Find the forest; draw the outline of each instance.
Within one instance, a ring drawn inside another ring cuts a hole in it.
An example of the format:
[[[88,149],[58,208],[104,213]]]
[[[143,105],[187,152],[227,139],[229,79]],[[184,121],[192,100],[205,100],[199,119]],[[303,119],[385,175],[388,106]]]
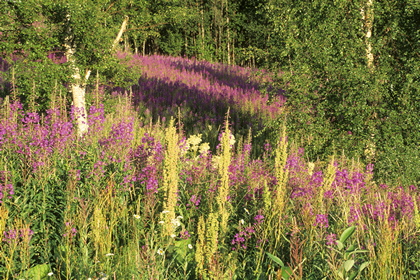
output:
[[[417,279],[420,272],[420,212],[420,2],[416,0],[319,0],[303,1],[281,0],[77,0],[69,1],[37,0],[2,0],[0,8],[0,279]]]

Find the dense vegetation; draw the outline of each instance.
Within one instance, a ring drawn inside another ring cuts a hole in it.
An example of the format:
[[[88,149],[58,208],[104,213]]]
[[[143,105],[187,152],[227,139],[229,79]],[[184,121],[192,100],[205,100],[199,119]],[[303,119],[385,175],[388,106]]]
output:
[[[377,1],[372,0],[344,1],[332,1],[316,0],[309,3],[288,0],[196,1],[100,1],[95,3],[85,0],[66,2],[44,0],[40,1],[2,1],[0,7],[4,12],[0,18],[0,55],[13,65],[5,79],[12,84],[26,107],[32,99],[37,109],[45,110],[51,102],[51,92],[55,90],[67,91],[61,85],[75,85],[83,89],[97,83],[126,87],[135,83],[140,73],[137,68],[129,71],[121,66],[112,54],[116,43],[127,52],[191,57],[212,62],[263,68],[282,74],[272,78],[267,87],[283,88],[291,108],[287,120],[291,138],[305,148],[306,156],[313,160],[324,159],[333,152],[340,153],[344,151],[347,156],[358,158],[366,164],[373,163],[376,169],[375,176],[391,184],[419,184],[419,179],[420,107],[419,93],[420,5],[417,0]],[[65,54],[73,53],[67,63],[54,63],[46,56],[59,58]],[[2,98],[11,93],[13,89],[2,83]],[[120,30],[122,35],[114,40]]]
[[[376,1],[313,1],[309,3],[289,0],[195,1],[59,1],[0,1],[0,234],[0,279],[89,279],[260,279],[415,279],[419,275],[420,184],[420,59],[420,3],[414,0]]]
[[[373,180],[374,165],[364,166],[360,161],[332,154],[328,161],[306,161],[303,149],[286,141],[288,132],[284,125],[278,127],[280,138],[273,142],[241,135],[241,128],[251,127],[257,130],[262,123],[275,120],[286,114],[281,94],[269,105],[257,86],[260,80],[269,78],[249,69],[161,56],[133,57],[130,63],[142,65],[143,75],[136,87],[124,93],[118,88],[109,97],[99,85],[92,93],[88,118],[90,131],[79,140],[74,124],[74,113],[64,109],[65,97],[57,91],[53,93],[53,105],[44,115],[24,110],[20,101],[11,99],[3,104],[1,120],[1,230],[4,234],[1,246],[1,278],[50,279],[75,279],[113,277],[120,279],[268,279],[274,278],[313,279],[345,279],[358,276],[364,279],[409,279],[420,271],[418,239],[420,214],[418,209],[420,194],[417,186],[392,187]],[[253,145],[261,147],[259,157],[252,156]],[[172,114],[178,116],[177,126],[171,118]]]

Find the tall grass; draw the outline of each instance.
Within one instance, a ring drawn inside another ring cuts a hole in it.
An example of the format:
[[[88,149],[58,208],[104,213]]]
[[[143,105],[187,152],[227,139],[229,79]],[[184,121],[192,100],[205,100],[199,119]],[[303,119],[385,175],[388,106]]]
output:
[[[164,120],[144,111],[151,105],[137,97],[143,92],[134,90],[132,96],[117,95],[105,101],[105,105],[93,101],[89,111],[89,132],[82,140],[76,137],[72,116],[61,107],[53,106],[43,115],[23,110],[18,100],[3,101],[0,128],[0,230],[3,234],[0,244],[0,278],[5,279],[198,279],[416,279],[420,270],[419,239],[419,186],[389,186],[372,181],[373,165],[363,166],[354,159],[332,155],[329,162],[307,162],[302,149],[289,142],[284,124],[278,127],[280,137],[274,141],[254,143],[252,133],[245,129],[235,130],[235,113],[244,111],[239,103],[217,116],[221,121],[197,119],[196,130],[180,125],[188,110],[180,111],[181,119]],[[253,145],[261,145],[259,158],[251,155]],[[212,83],[223,82],[223,77],[214,76]],[[62,104],[61,96],[56,96],[55,104]],[[215,149],[211,150],[210,139],[215,142]],[[215,139],[205,136],[215,132]],[[204,67],[197,63],[189,68]]]

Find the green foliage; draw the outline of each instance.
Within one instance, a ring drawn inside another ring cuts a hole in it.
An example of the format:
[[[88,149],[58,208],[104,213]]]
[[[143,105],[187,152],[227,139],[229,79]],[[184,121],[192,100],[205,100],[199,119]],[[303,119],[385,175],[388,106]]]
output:
[[[336,242],[337,250],[334,248],[330,249],[333,250],[330,254],[331,259],[329,262],[331,267],[334,268],[334,273],[341,279],[356,279],[356,277],[360,277],[361,272],[371,263],[369,261],[365,261],[356,267],[356,262],[355,255],[362,253],[368,253],[368,250],[362,250],[358,249],[354,244],[346,245],[347,241],[355,232],[356,228],[355,226],[351,226],[343,231],[340,237]],[[337,264],[333,261],[337,258],[336,255],[337,252],[341,258],[341,263],[337,268]]]
[[[290,267],[284,265],[284,264],[281,260],[281,259],[267,252],[266,251],[267,256],[273,261],[280,266],[281,271],[281,275],[282,279],[287,280],[289,279],[292,274],[292,271]]]
[[[53,279],[55,278],[52,278],[48,275],[51,271],[49,265],[47,264],[43,264],[41,265],[37,265],[25,271],[21,277],[35,280]]]
[[[88,70],[93,73],[97,73],[111,85],[126,87],[133,84],[140,75],[139,69],[128,68],[115,57],[115,52],[112,48],[112,44],[119,30],[125,15],[118,9],[123,9],[125,5],[115,7],[107,1],[94,2],[84,1],[74,1],[70,3],[61,1],[4,1],[0,3],[1,9],[7,12],[0,15],[0,56],[11,65],[6,76],[8,82],[12,83],[17,89],[17,93],[27,105],[31,103],[36,104],[35,108],[43,110],[49,105],[50,95],[61,91],[66,92],[63,86],[69,84],[74,71],[72,63],[53,63],[49,56],[54,53],[62,56],[66,50],[64,46],[69,41],[75,51],[76,65],[84,74]],[[84,82],[93,83],[93,78]]]
[[[323,158],[334,150],[338,152],[345,150],[348,156],[361,158],[365,163],[374,163],[378,171],[377,176],[398,184],[418,184],[420,177],[418,169],[419,157],[419,103],[420,77],[418,57],[419,36],[417,28],[419,21],[419,4],[413,1],[376,2],[371,11],[373,15],[373,36],[366,40],[368,29],[360,11],[367,9],[367,1],[314,1],[310,3],[282,0],[277,0],[269,8],[269,12],[273,14],[274,31],[279,41],[279,47],[273,52],[279,56],[278,65],[287,70],[280,78],[279,83],[286,86],[290,114],[288,119],[290,136],[305,147],[307,155],[312,159]],[[368,44],[372,47],[373,57],[373,65],[369,66],[367,55]]]

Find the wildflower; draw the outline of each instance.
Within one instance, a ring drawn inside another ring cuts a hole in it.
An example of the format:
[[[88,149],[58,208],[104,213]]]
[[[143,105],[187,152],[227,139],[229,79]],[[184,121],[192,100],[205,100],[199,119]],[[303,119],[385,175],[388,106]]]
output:
[[[159,221],[158,223],[160,224],[164,224],[164,221]]]
[[[192,244],[188,244],[188,248],[190,249],[194,249],[193,248]]]
[[[317,226],[321,228],[327,228],[329,227],[328,216],[327,214],[323,215],[325,214],[320,214],[316,216],[316,220],[314,226]]]
[[[179,227],[181,224],[182,223],[178,220],[180,219],[172,219],[171,222],[175,228]]]
[[[337,238],[336,234],[332,233],[330,235],[329,233],[326,237],[326,245],[329,246],[336,245],[337,243]]]
[[[353,224],[357,224],[358,220],[359,220],[361,215],[360,210],[353,206],[350,206],[350,210],[349,214],[348,223],[349,225]]]
[[[140,219],[140,215],[136,214],[135,214],[132,216],[136,219]]]
[[[112,253],[108,253],[104,256],[108,256],[106,257],[110,256],[114,256],[114,254]]]
[[[209,143],[205,142],[206,143],[202,143],[199,148],[199,150],[200,154],[204,154],[208,152],[210,149]]]
[[[162,214],[165,214],[171,212],[169,210],[166,210],[162,211]]]
[[[175,234],[171,234],[170,236],[171,238],[175,238],[177,236]]]
[[[311,177],[313,174],[313,172],[315,165],[313,162],[309,162],[308,165],[308,173]]]
[[[51,276],[53,276],[54,273],[52,272],[50,272],[46,275]]]
[[[220,160],[220,156],[213,156],[212,159],[212,166],[213,168],[217,168],[219,164]]]
[[[180,238],[183,239],[187,239],[191,237],[190,232],[189,234],[188,230],[184,230],[186,231],[181,231],[180,234]]]
[[[244,210],[249,216],[250,213],[248,209],[244,208]]]
[[[161,248],[160,247],[157,251],[157,254],[162,255],[164,255],[164,250]]]
[[[229,143],[232,147],[234,145],[236,141],[234,136],[231,132],[230,135]]]
[[[262,222],[264,218],[264,216],[259,214],[255,216],[254,219],[257,223],[258,224],[262,223]]]
[[[202,139],[201,140],[202,134],[197,134],[199,135],[192,135],[188,138],[187,143],[192,146],[193,146],[193,149],[196,150],[198,145],[201,143]]]
[[[199,205],[201,201],[201,196],[193,195],[192,195],[190,199],[190,200],[195,206],[199,206]]]
[[[246,222],[242,219],[240,219],[239,223],[240,221],[240,225],[241,223],[242,225]]]

